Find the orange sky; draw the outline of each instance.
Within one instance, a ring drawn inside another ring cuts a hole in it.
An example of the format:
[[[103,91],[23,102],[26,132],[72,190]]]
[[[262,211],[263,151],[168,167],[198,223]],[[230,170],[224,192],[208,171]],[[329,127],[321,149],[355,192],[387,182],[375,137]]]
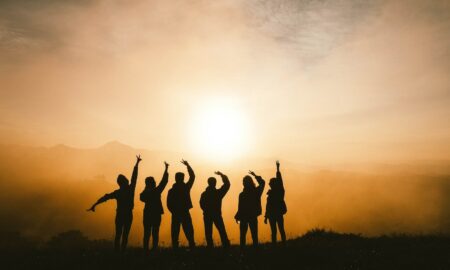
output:
[[[238,227],[233,221],[243,177],[249,169],[255,170],[267,180],[274,175],[274,160],[281,159],[286,189],[288,238],[298,236],[313,228],[328,228],[339,231],[368,234],[448,232],[449,225],[450,89],[450,2],[436,0],[374,1],[238,0],[192,1],[140,0],[52,1],[2,0],[0,6],[0,189],[9,191],[0,201],[0,228],[5,231],[20,230],[26,234],[47,237],[69,229],[80,229],[92,239],[112,237],[114,203],[104,204],[94,216],[84,210],[98,197],[117,188],[115,181],[118,173],[129,174],[136,153],[144,154],[137,190],[142,191],[144,177],[152,175],[159,181],[163,159],[171,163],[169,188],[175,172],[186,169],[178,161],[183,157],[192,163],[198,177],[193,189],[193,214],[197,241],[203,241],[203,230],[198,199],[213,171],[222,170],[230,176],[232,186],[224,202],[224,218],[232,240],[236,244]],[[135,220],[130,240],[133,245],[140,244],[143,203],[136,201]],[[169,214],[163,216],[161,239],[168,244]],[[269,227],[261,224],[261,239],[268,240]]]
[[[29,1],[3,1],[0,5],[0,142],[6,144],[54,145],[62,143],[78,147],[94,147],[114,139],[136,147],[200,155],[198,139],[191,136],[200,128],[196,124],[198,114],[210,115],[207,104],[221,104],[217,100],[228,100],[239,114],[245,129],[234,130],[244,139],[235,155],[279,158],[315,164],[333,164],[363,162],[407,162],[413,160],[447,160],[450,149],[450,68],[449,1],[322,1],[237,1],[230,1],[76,1]]]

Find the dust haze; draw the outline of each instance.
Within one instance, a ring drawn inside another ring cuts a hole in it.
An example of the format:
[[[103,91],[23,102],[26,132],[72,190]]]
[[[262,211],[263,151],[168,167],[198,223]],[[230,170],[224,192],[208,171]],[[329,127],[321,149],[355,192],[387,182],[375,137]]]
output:
[[[30,237],[45,239],[60,232],[78,228],[93,239],[113,239],[114,228],[115,203],[111,202],[100,205],[95,213],[85,211],[91,204],[104,194],[118,188],[115,182],[118,173],[131,174],[135,153],[142,153],[144,160],[140,168],[137,187],[137,195],[144,189],[144,177],[152,175],[159,181],[164,169],[162,160],[170,161],[169,178],[169,187],[173,184],[175,172],[185,170],[179,161],[181,153],[162,153],[134,148],[115,142],[93,149],[78,149],[61,145],[49,148],[34,148],[11,146],[3,146],[1,153],[1,186],[2,190],[0,216],[2,221],[0,231],[19,231]],[[376,235],[396,233],[450,233],[450,215],[449,202],[450,188],[448,164],[400,166],[378,166],[374,168],[366,168],[364,172],[325,170],[282,161],[282,171],[285,183],[288,212],[286,219],[287,234],[290,238],[300,235],[313,228],[326,228],[344,232],[360,233],[366,235]],[[223,203],[223,215],[232,242],[238,243],[238,227],[233,218],[237,208],[238,195],[242,188],[242,179],[248,168],[255,169],[266,181],[275,175],[274,161],[262,160],[244,160],[220,169],[229,175],[232,186]],[[207,187],[207,179],[217,169],[216,164],[202,163],[195,159],[190,160],[197,176],[192,192],[194,206],[192,210],[196,241],[204,243],[203,224],[199,203],[200,193]],[[131,244],[140,245],[142,233],[142,214],[144,204],[135,199],[134,220],[130,236]],[[163,195],[164,214],[161,229],[161,239],[164,245],[170,244],[170,214],[165,205],[166,191]],[[268,241],[270,236],[268,225],[264,225],[260,217],[261,227],[260,238]],[[264,206],[266,196],[262,198]]]
[[[94,215],[84,212],[86,208],[101,195],[116,188],[115,180],[118,173],[130,174],[134,156],[139,152],[144,156],[137,191],[142,190],[145,175],[162,176],[164,159],[171,163],[169,187],[175,172],[184,168],[177,163],[182,157],[190,161],[197,175],[192,197],[195,203],[213,171],[219,169],[230,175],[232,186],[225,200],[224,218],[232,240],[236,244],[238,227],[233,221],[242,178],[249,168],[258,171],[267,180],[274,175],[273,161],[280,158],[286,183],[287,233],[291,238],[315,227],[373,235],[388,233],[449,233],[450,223],[450,76],[450,14],[449,1],[295,1],[291,0],[147,1],[46,1],[6,0],[0,3],[0,172],[1,195],[0,220],[1,230],[16,230],[43,238],[68,229],[80,229],[93,238],[112,238],[114,203],[103,204]],[[250,121],[248,137],[252,138],[247,153],[229,163],[201,159],[186,135],[192,128],[192,114],[201,102],[211,102],[220,98],[232,99]],[[131,236],[132,244],[139,244],[142,230],[142,204],[137,202]],[[193,211],[196,240],[203,241],[203,227],[197,202]],[[162,224],[162,241],[168,241],[169,215],[166,209]],[[261,237],[269,239],[268,226],[261,224]],[[122,143],[103,144],[116,140]]]

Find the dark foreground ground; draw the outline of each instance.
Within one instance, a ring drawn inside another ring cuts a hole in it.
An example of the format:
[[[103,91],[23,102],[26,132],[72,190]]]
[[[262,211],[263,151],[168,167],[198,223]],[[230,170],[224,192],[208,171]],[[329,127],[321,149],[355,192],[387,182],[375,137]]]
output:
[[[31,247],[26,244],[19,245],[9,242],[3,243],[0,267],[4,269],[196,269],[200,270],[239,269],[441,269],[450,270],[450,236],[391,236],[372,238],[314,230],[297,239],[289,240],[285,246],[273,247],[267,244],[261,245],[259,249],[248,248],[242,251],[236,245],[226,250],[219,248],[211,250],[201,247],[194,250],[181,249],[177,251],[170,249],[163,249],[158,252],[146,254],[139,248],[130,248],[126,254],[117,254],[112,251],[110,242],[102,241],[91,241],[79,236],[73,236],[78,232],[70,232],[57,236],[45,245]]]

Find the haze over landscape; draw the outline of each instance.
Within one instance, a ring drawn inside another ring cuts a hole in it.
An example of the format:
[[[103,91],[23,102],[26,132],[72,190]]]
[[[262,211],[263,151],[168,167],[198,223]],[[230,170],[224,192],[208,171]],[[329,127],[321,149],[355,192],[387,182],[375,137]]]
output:
[[[88,213],[85,209],[100,196],[117,188],[116,180],[117,174],[122,173],[130,177],[133,164],[134,153],[139,152],[145,158],[139,172],[137,195],[144,189],[144,177],[151,175],[159,182],[164,168],[162,160],[168,160],[171,165],[169,169],[169,187],[173,185],[175,172],[185,170],[179,161],[179,153],[159,152],[133,148],[118,142],[111,142],[98,148],[80,149],[60,145],[53,147],[35,147],[2,146],[0,153],[1,188],[4,192],[0,198],[1,231],[21,231],[25,235],[45,240],[59,232],[78,228],[93,239],[113,239],[115,202],[99,206],[95,214]],[[348,170],[329,170],[307,167],[281,160],[288,208],[286,223],[288,237],[295,237],[313,228],[326,228],[344,232],[361,233],[368,236],[395,233],[449,233],[450,217],[449,201],[450,185],[446,166],[415,164],[417,165],[380,166],[364,172]],[[233,218],[237,208],[237,197],[242,188],[242,178],[247,172],[247,167],[255,170],[267,180],[274,176],[273,160],[261,159],[238,160],[236,164],[223,165],[219,168],[230,176],[231,188],[223,203],[224,220],[233,243],[237,243],[239,230]],[[208,178],[218,168],[216,163],[192,159],[191,163],[198,177],[191,192],[194,206],[192,210],[196,241],[204,243],[202,215],[199,206],[200,193],[206,188]],[[142,217],[143,203],[135,199],[134,221],[130,236],[130,244],[140,245],[142,233]],[[161,228],[161,239],[164,245],[170,244],[170,215],[165,204],[167,193],[163,192],[164,213]],[[260,237],[264,240],[269,240],[269,226],[261,224]],[[261,202],[265,205],[265,194]]]
[[[275,175],[275,160],[281,160],[288,210],[286,225],[288,236],[293,237],[315,227],[372,235],[395,233],[450,233],[450,21],[450,3],[446,1],[368,1],[346,0],[332,1],[254,0],[182,1],[45,1],[5,0],[0,2],[0,189],[0,231],[20,231],[29,236],[44,238],[69,229],[80,229],[91,238],[113,238],[114,203],[99,206],[95,216],[84,211],[98,197],[117,188],[115,180],[119,172],[130,176],[135,155],[140,153],[143,159],[138,178],[137,195],[142,191],[144,178],[152,174],[159,182],[166,161],[170,163],[170,188],[175,172],[186,169],[178,162],[183,158],[189,160],[197,175],[192,196],[194,203],[193,215],[197,241],[204,241],[198,201],[207,179],[216,169],[230,175],[231,189],[224,202],[224,217],[233,244],[238,241],[238,227],[233,221],[243,177],[251,168],[268,180]],[[142,233],[142,204],[136,200],[130,243],[139,245]],[[163,192],[164,209],[161,240],[169,244],[169,217]],[[269,227],[261,223],[261,238],[269,240]]]

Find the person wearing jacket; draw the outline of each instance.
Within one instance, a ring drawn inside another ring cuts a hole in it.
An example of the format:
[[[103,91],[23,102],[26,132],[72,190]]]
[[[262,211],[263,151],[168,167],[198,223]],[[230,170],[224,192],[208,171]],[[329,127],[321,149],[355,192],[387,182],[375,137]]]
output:
[[[164,162],[165,166],[165,170],[162,179],[156,187],[156,182],[152,176],[147,177],[145,180],[145,188],[140,195],[140,200],[145,203],[144,211],[143,216],[144,234],[143,241],[143,247],[146,252],[149,248],[149,242],[151,235],[153,238],[153,245],[152,249],[155,250],[158,248],[159,238],[159,230],[161,222],[161,216],[164,212],[161,200],[161,194],[167,185],[168,181],[168,170],[169,164],[166,162]]]
[[[187,167],[189,178],[188,182],[184,183],[184,173],[178,171],[175,175],[175,183],[169,191],[167,198],[167,206],[172,215],[171,228],[172,246],[176,249],[179,245],[179,239],[180,227],[181,225],[191,248],[195,247],[194,232],[192,221],[189,210],[192,208],[192,203],[190,193],[192,187],[195,179],[195,175],[190,165],[187,161],[183,160],[181,162]]]
[[[117,178],[117,184],[119,185],[119,189],[115,190],[113,193],[106,194],[102,197],[94,204],[87,210],[94,212],[97,205],[105,202],[114,198],[117,202],[116,214],[115,223],[115,238],[114,245],[116,251],[124,251],[127,246],[128,238],[133,218],[134,198],[135,191],[138,173],[138,166],[142,159],[139,154],[136,158],[137,159],[133,171],[130,185],[127,178],[123,175],[119,174]]]
[[[203,211],[203,215],[205,231],[205,236],[208,247],[213,247],[213,240],[212,236],[213,224],[215,225],[219,233],[223,247],[227,247],[230,245],[229,241],[223,220],[221,210],[222,205],[222,201],[224,197],[228,191],[230,187],[230,182],[227,176],[219,171],[214,173],[221,176],[223,184],[219,189],[216,189],[216,183],[217,181],[215,177],[208,177],[208,186],[205,191],[201,194],[200,205]]]
[[[281,174],[280,169],[280,164],[278,160],[276,163],[277,170],[276,177],[271,179],[269,182],[270,189],[267,193],[267,200],[265,218],[264,223],[267,224],[267,220],[269,220],[271,231],[272,244],[276,245],[277,237],[277,225],[280,232],[282,244],[286,242],[286,238],[284,226],[284,215],[288,211],[284,199],[285,191]]]
[[[247,175],[243,179],[243,191],[239,194],[238,210],[235,216],[236,222],[240,223],[240,246],[244,247],[246,243],[246,236],[249,226],[253,242],[253,246],[258,246],[258,224],[257,217],[262,214],[261,201],[261,197],[265,186],[265,182],[261,176],[256,175],[252,170],[248,173],[254,177],[258,183],[258,186],[255,185],[251,176]]]

